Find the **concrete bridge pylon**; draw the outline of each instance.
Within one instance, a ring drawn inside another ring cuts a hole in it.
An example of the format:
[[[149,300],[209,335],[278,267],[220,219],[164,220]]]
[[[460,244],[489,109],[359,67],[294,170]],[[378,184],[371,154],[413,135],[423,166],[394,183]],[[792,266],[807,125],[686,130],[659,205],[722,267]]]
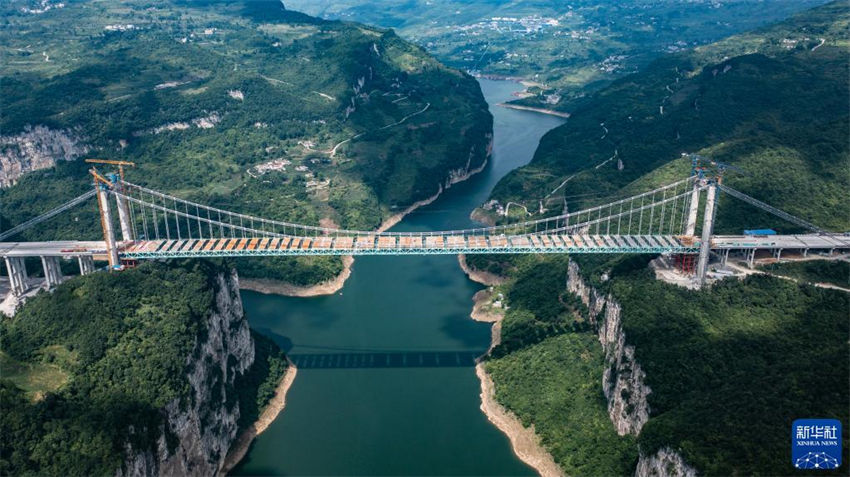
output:
[[[712,182],[707,189],[706,201],[703,218],[703,225],[701,233],[701,237],[700,250],[697,268],[697,277],[700,288],[706,283],[706,274],[708,269],[708,265],[711,246],[711,241],[713,233],[714,219],[716,214],[717,188],[716,184]]]
[[[95,186],[97,190],[97,198],[106,249],[110,269],[118,268],[120,264],[112,216],[109,199],[109,184],[95,172],[92,172],[95,178]]]
[[[690,204],[685,228],[684,235],[694,237],[698,213],[698,208],[701,188],[698,182],[695,182],[693,188],[690,200]]]

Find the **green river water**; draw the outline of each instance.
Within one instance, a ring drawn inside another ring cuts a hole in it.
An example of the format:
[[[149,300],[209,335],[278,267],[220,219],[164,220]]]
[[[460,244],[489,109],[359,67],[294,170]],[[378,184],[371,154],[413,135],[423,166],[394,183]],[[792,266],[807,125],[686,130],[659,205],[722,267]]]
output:
[[[473,294],[483,287],[470,281],[459,268],[456,256],[357,257],[350,277],[338,294],[313,298],[292,298],[242,291],[245,310],[252,327],[276,340],[299,365],[297,377],[287,396],[286,407],[270,427],[256,439],[245,459],[235,470],[234,475],[533,475],[534,471],[513,455],[507,437],[494,427],[480,410],[480,386],[473,367],[473,358],[485,352],[490,342],[490,325],[469,319]],[[559,118],[494,106],[511,98],[511,93],[519,88],[516,83],[481,79],[482,90],[494,116],[494,149],[490,164],[482,173],[449,189],[438,200],[406,217],[393,231],[426,231],[470,226],[469,213],[486,199],[499,178],[530,160],[542,134],[563,122]]]

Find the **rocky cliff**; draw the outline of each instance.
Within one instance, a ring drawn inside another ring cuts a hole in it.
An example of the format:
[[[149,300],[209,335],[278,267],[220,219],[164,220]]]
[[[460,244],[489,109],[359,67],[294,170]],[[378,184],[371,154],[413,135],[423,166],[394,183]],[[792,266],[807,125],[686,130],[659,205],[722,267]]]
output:
[[[669,448],[661,448],[654,455],[648,456],[641,455],[635,473],[635,477],[695,477],[697,474],[695,469],[687,464],[679,454]]]
[[[255,360],[255,348],[247,321],[244,317],[236,272],[220,273],[216,276],[215,306],[208,318],[205,329],[197,336],[193,352],[186,359],[187,379],[191,389],[189,400],[175,399],[165,406],[166,423],[161,430],[156,449],[135,450],[130,445],[126,449],[126,460],[116,475],[178,475],[207,476],[217,474],[223,463],[228,451],[236,438],[239,407],[233,386],[236,377],[244,373]]]
[[[615,427],[620,435],[630,434],[637,435],[650,416],[647,397],[651,390],[644,382],[645,374],[634,358],[634,347],[625,344],[625,334],[622,328],[621,305],[611,296],[602,294],[585,282],[581,276],[578,265],[571,260],[568,266],[567,290],[578,296],[588,309],[590,322],[596,329],[600,343],[603,347],[608,365],[603,376],[603,388],[608,404],[608,412]]]
[[[485,168],[492,153],[493,137],[492,133],[486,133],[486,138],[488,145],[479,166],[472,167],[472,160],[481,155],[476,150],[475,144],[470,149],[465,167],[450,170],[448,176],[445,181],[445,189],[449,188],[453,185],[468,179],[473,175],[481,172]]]
[[[80,138],[71,130],[56,130],[39,125],[34,127],[28,126],[20,133],[15,135],[0,136],[0,188],[13,185],[20,176],[30,171],[52,167],[58,160],[73,160],[89,151],[89,147],[81,142]]]
[[[638,435],[649,418],[649,407],[647,399],[652,390],[645,384],[645,373],[635,359],[635,347],[627,344],[622,322],[621,305],[609,294],[604,294],[587,283],[582,277],[578,264],[571,260],[568,266],[567,290],[578,296],[588,309],[589,321],[596,330],[600,342],[603,347],[608,365],[603,373],[602,386],[607,401],[609,415],[619,435]],[[641,454],[635,472],[635,477],[666,476],[692,477],[696,475],[695,469],[689,466],[677,452],[668,448],[663,448],[648,456]]]

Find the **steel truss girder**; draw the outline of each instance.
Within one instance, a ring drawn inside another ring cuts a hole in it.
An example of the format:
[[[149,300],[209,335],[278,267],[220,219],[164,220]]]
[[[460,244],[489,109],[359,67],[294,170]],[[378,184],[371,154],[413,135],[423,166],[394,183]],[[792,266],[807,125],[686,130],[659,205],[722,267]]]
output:
[[[491,248],[460,247],[426,248],[363,248],[341,249],[287,249],[265,250],[176,251],[156,252],[127,252],[120,254],[121,258],[134,259],[200,258],[205,257],[251,257],[274,256],[337,256],[352,255],[361,256],[376,255],[380,256],[417,255],[498,254],[619,254],[628,253],[637,254],[698,253],[698,247],[672,246],[642,247],[524,247],[511,246]]]

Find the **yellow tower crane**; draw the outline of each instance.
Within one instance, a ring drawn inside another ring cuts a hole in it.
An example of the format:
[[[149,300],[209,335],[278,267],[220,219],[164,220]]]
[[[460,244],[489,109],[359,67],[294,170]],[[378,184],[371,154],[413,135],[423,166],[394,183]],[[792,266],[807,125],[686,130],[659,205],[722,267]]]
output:
[[[91,158],[89,159],[85,159],[85,162],[88,163],[105,164],[116,165],[119,167],[119,174],[122,180],[124,180],[124,171],[123,166],[135,167],[135,162],[111,160]]]

